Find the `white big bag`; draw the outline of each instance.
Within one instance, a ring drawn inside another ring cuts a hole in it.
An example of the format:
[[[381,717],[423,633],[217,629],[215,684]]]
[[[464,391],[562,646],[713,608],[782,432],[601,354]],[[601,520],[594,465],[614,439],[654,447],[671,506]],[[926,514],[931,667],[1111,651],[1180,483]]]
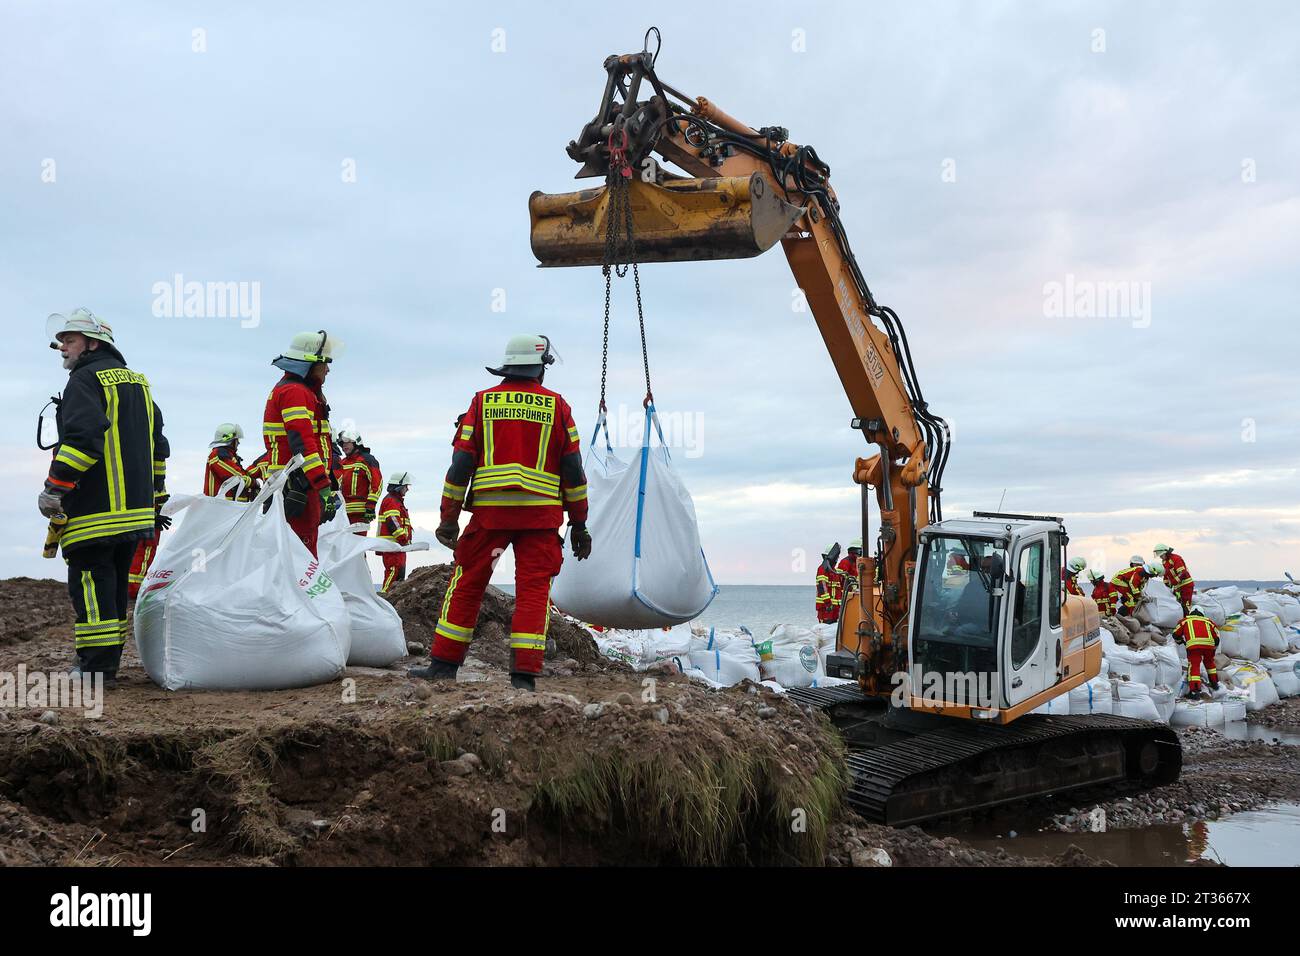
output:
[[[134,616],[134,635],[145,670],[154,682],[168,690],[269,690],[308,686],[333,680],[343,669],[350,650],[350,627],[343,597],[335,583],[290,528],[283,514],[283,487],[291,471],[302,464],[297,455],[286,468],[270,479],[253,502],[234,502],[223,497],[174,496],[161,512],[182,518],[165,538],[140,589]]]
[[[588,486],[589,514],[587,524],[593,540],[591,557],[585,561],[566,560],[552,585],[552,600],[563,612],[587,623],[616,628],[639,629],[669,626],[691,621],[705,610],[717,591],[700,543],[693,500],[673,469],[653,403],[646,406],[643,440],[639,456],[628,466],[616,457],[610,444],[604,411],[600,413],[585,465]],[[598,449],[596,438],[605,433],[604,451]],[[652,425],[660,443],[651,446]]]

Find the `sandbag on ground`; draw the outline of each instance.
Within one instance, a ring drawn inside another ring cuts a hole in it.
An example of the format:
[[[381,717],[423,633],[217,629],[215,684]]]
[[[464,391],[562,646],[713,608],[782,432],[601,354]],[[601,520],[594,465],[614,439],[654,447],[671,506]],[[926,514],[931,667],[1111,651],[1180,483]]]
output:
[[[134,634],[142,662],[152,681],[169,690],[270,690],[307,686],[332,680],[340,674],[348,658],[351,640],[348,615],[340,589],[288,526],[283,514],[282,490],[291,470],[302,463],[299,457],[269,481],[251,504],[204,496],[176,496],[163,507],[164,515],[185,511],[184,519],[166,536],[141,587],[134,614]]]
[[[585,465],[590,509],[587,524],[593,539],[591,558],[583,561],[565,560],[553,583],[551,597],[556,606],[577,619],[607,627],[635,629],[667,626],[691,621],[706,609],[717,591],[700,544],[695,511],[691,498],[672,465],[652,403],[647,407],[644,437],[639,456],[629,466],[618,459],[609,443],[604,414],[600,414]],[[605,432],[605,450],[598,449],[596,439]],[[656,446],[651,443],[651,425],[660,440]]]
[[[1162,719],[1152,698],[1149,685],[1131,681],[1112,680],[1113,694],[1113,711],[1115,715],[1138,719],[1158,721]]]
[[[1292,654],[1284,657],[1268,660],[1261,660],[1261,664],[1267,669],[1278,693],[1279,697],[1288,697],[1300,695],[1300,654]]]
[[[1256,711],[1278,702],[1278,693],[1267,668],[1255,661],[1231,660],[1227,667],[1219,668],[1219,679],[1228,683],[1236,694],[1243,697],[1247,710]]]
[[[1220,636],[1220,649],[1228,657],[1243,660],[1257,660],[1260,655],[1260,630],[1254,619],[1244,614],[1230,616],[1225,626],[1219,628]]]

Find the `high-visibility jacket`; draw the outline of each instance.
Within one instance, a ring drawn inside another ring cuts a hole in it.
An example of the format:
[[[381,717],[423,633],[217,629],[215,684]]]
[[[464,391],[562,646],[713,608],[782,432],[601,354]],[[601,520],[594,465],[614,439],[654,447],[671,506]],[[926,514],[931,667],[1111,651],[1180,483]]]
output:
[[[112,344],[101,342],[97,348],[82,353],[71,371],[56,413],[58,440],[45,484],[48,490],[63,493],[62,512],[69,518],[60,540],[64,552],[104,539],[139,540],[154,535],[157,502],[165,497],[165,463],[170,447],[163,433],[163,419],[144,376],[127,368],[121,355]]]
[[[1106,581],[1102,580],[1095,583],[1091,596],[1097,604],[1099,612],[1102,616],[1114,615],[1117,611],[1119,602],[1121,598],[1121,593],[1118,587]]]
[[[264,451],[247,467],[246,472],[250,477],[259,481],[265,482],[269,476],[269,452]]]
[[[329,407],[321,391],[302,377],[286,372],[268,396],[263,419],[263,435],[268,454],[266,469],[268,476],[278,473],[296,453],[304,456],[303,473],[313,489],[322,490],[331,486],[335,461],[329,418]]]
[[[857,556],[847,555],[837,564],[836,569],[841,577],[841,585],[846,592],[853,590],[857,587]]]
[[[1078,581],[1077,573],[1071,573],[1065,569],[1062,569],[1062,577],[1066,592],[1072,595],[1085,596],[1083,591]]]
[[[389,492],[384,498],[378,514],[380,538],[391,540],[403,545],[411,544],[412,528],[407,509],[401,496]]]
[[[1163,580],[1173,593],[1179,594],[1180,590],[1187,588],[1194,588],[1194,582],[1183,558],[1172,551],[1165,553],[1162,559],[1164,570]]]
[[[816,602],[819,607],[825,606],[838,607],[842,601],[842,577],[837,569],[829,567],[824,559],[818,566],[816,578],[817,592]]]
[[[1185,643],[1188,648],[1200,646],[1217,647],[1220,640],[1218,629],[1212,620],[1202,615],[1196,614],[1191,614],[1183,618],[1173,633],[1174,638],[1181,643]]]
[[[220,446],[210,451],[205,471],[204,488],[205,495],[214,497],[218,496],[221,486],[232,477],[239,477],[245,479],[245,484],[227,491],[224,497],[233,500],[247,501],[251,500],[252,475],[244,468],[238,455],[227,446]]]
[[[1142,595],[1145,579],[1144,569],[1139,566],[1129,566],[1116,573],[1110,581],[1119,591],[1121,599],[1125,607],[1131,611],[1135,608]]]
[[[483,526],[492,530],[558,528],[566,511],[571,523],[585,523],[588,511],[587,488],[579,451],[579,438],[570,407],[563,397],[531,379],[507,379],[498,385],[477,393],[460,421],[455,441],[452,466],[447,472],[441,502],[441,520],[455,521],[462,508],[473,511]]]
[[[376,513],[380,494],[383,488],[381,470],[378,462],[368,450],[357,446],[352,453],[341,460],[342,479],[341,488],[349,521],[361,522],[365,513]]]

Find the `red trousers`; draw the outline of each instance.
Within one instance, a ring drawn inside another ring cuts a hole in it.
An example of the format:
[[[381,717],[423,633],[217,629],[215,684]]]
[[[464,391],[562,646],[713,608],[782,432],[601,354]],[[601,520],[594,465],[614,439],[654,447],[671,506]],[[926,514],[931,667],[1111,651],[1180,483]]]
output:
[[[1190,612],[1193,601],[1194,584],[1185,584],[1174,592],[1180,602],[1185,615]]]
[[[1199,693],[1201,688],[1201,670],[1203,665],[1211,688],[1217,688],[1218,684],[1217,671],[1215,664],[1215,647],[1207,645],[1187,647],[1188,661],[1188,675],[1189,693],[1195,695]]]
[[[452,575],[443,602],[431,651],[431,658],[453,664],[462,664],[473,636],[482,598],[497,559],[507,547],[513,547],[516,570],[515,606],[510,635],[514,673],[541,674],[549,620],[549,592],[552,578],[558,573],[562,562],[561,540],[555,528],[518,530],[484,528],[475,514],[457,543]]]
[[[133,558],[128,577],[128,599],[135,599],[139,589],[149,569],[159,544],[159,533],[155,530],[154,535],[150,538],[139,541]]]
[[[380,593],[386,593],[393,584],[405,580],[406,574],[407,552],[381,552],[380,555],[384,570],[383,582]]]
[[[306,506],[301,514],[294,518],[289,518],[288,522],[291,528],[311,553],[313,557],[317,557],[317,540],[322,508],[319,492],[314,489],[308,489],[306,493]]]

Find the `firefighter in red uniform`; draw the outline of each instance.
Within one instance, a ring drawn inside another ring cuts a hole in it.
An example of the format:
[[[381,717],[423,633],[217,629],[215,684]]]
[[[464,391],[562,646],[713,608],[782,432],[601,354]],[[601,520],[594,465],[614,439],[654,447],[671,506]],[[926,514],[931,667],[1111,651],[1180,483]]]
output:
[[[518,688],[535,690],[535,676],[541,672],[549,618],[549,584],[562,565],[562,538],[556,533],[567,510],[572,551],[579,561],[591,556],[592,538],[586,527],[588,505],[577,431],[569,405],[559,394],[542,386],[546,366],[554,362],[549,339],[538,334],[511,337],[502,366],[488,371],[503,378],[502,383],[477,393],[459,423],[443,491],[437,540],[454,550],[454,567],[435,632],[429,667],[410,670],[411,676],[432,679],[453,679],[467,652],[477,621],[481,601],[496,559],[508,545],[513,548],[516,571],[516,601],[510,636],[512,652],[511,683]],[[463,534],[459,533],[458,518],[463,507],[474,512]]]
[[[1062,579],[1066,593],[1078,596],[1085,596],[1077,577],[1087,566],[1086,560],[1080,556],[1070,559],[1067,567],[1062,570]]]
[[[816,573],[816,610],[818,623],[834,623],[838,621],[841,604],[841,577],[835,566],[841,548],[837,541],[824,551]]]
[[[1103,573],[1095,570],[1089,572],[1089,578],[1093,586],[1091,596],[1097,605],[1099,613],[1102,617],[1115,615],[1121,598],[1119,588],[1107,581]]]
[[[356,534],[364,535],[368,533],[370,523],[375,520],[380,492],[383,487],[382,474],[378,461],[363,443],[359,433],[351,429],[341,429],[338,436],[339,446],[342,453],[341,466],[342,474],[341,489],[351,529]]]
[[[238,454],[239,441],[244,437],[241,426],[233,423],[222,423],[215,431],[206,466],[204,482],[204,494],[213,497],[219,496],[222,485],[232,478],[240,478],[242,482],[228,490],[224,496],[229,500],[250,501],[256,496],[258,489],[256,480],[243,466]]]
[[[1192,605],[1195,583],[1191,576],[1184,559],[1166,544],[1157,544],[1154,549],[1154,554],[1161,560],[1163,568],[1163,580],[1181,603],[1184,615],[1188,614]]]
[[[1144,560],[1139,556],[1134,556],[1129,566],[1116,573],[1112,578],[1111,582],[1118,590],[1120,597],[1119,616],[1129,616],[1135,614],[1143,599],[1143,589],[1148,576]]]
[[[411,473],[402,471],[394,475],[388,487],[379,512],[379,538],[393,541],[400,545],[411,544],[412,528],[404,499],[412,482]],[[380,552],[384,573],[381,593],[386,593],[392,584],[405,580],[407,554],[403,552]]]
[[[284,507],[287,520],[295,533],[315,557],[318,526],[333,518],[337,505],[334,489],[337,483],[333,473],[337,463],[328,419],[329,409],[321,388],[329,370],[335,345],[325,330],[295,334],[289,348],[271,363],[285,372],[268,397],[263,418],[263,435],[268,454],[266,470],[269,477],[278,473],[295,454],[303,455],[303,466],[291,475],[284,489]]]
[[[836,568],[840,575],[842,590],[842,599],[857,590],[858,584],[858,572],[857,563],[861,556],[862,546],[861,538],[855,538],[850,543],[847,550],[847,554],[838,564]]]
[[[1216,625],[1197,608],[1193,607],[1172,633],[1176,642],[1186,644],[1188,671],[1188,697],[1193,700],[1201,696],[1201,668],[1205,670],[1211,690],[1217,690],[1219,686],[1215,661],[1215,654],[1220,638]]]

